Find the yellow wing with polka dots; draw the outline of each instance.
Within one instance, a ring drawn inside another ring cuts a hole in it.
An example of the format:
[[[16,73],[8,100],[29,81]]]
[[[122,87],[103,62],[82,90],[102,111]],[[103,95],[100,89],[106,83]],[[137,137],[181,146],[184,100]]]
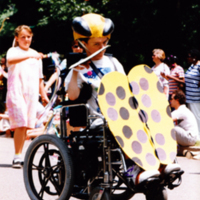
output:
[[[107,74],[102,78],[100,87],[98,93],[98,99],[100,108],[102,112],[108,123],[109,127],[111,131],[115,137],[118,143],[126,154],[141,167],[145,170],[159,169],[160,162],[156,156],[155,152],[155,148],[150,134],[148,129],[145,124],[145,118],[144,111],[139,109],[138,102],[131,92],[127,76],[124,75],[118,72],[112,72]]]
[[[156,75],[148,66],[144,65],[139,65],[132,68],[128,75],[129,82],[132,88],[132,92],[139,103],[140,109],[144,110],[146,114],[147,118],[147,123],[151,133],[156,148],[157,154],[159,159],[162,164],[168,164],[173,162],[176,156],[176,151],[177,145],[176,147],[175,133],[173,129],[174,127],[173,121],[171,117],[171,110],[165,95]]]

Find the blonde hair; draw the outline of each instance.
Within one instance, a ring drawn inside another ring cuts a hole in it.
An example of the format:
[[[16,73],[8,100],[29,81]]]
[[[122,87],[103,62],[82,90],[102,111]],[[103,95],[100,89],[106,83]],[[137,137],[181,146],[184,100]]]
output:
[[[161,49],[154,49],[152,52],[152,53],[157,55],[157,56],[161,61],[165,61],[164,60],[166,57],[165,52]]]
[[[16,37],[18,37],[18,35],[19,35],[21,31],[25,29],[26,30],[33,36],[33,33],[30,27],[26,25],[22,25],[18,26],[15,30],[14,35]],[[14,47],[19,46],[17,41],[15,39],[14,37],[13,44],[12,46]]]

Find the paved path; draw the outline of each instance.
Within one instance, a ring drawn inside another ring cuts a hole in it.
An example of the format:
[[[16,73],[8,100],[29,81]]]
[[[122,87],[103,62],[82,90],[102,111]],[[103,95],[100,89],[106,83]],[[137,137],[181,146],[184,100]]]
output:
[[[14,148],[13,139],[11,138],[7,138],[0,136],[0,200],[30,200],[26,192],[23,180],[23,173],[22,169],[12,169],[11,165],[13,157]],[[181,185],[173,190],[168,190],[168,199],[171,200],[178,200],[176,199],[185,200],[200,200],[200,160],[190,160],[184,157],[178,157],[178,161],[182,168],[185,172],[183,176],[183,181]],[[145,200],[144,194],[136,194],[131,200]],[[31,141],[26,141],[23,151],[23,156],[25,153],[27,148]],[[70,198],[70,200],[75,200],[75,198]]]

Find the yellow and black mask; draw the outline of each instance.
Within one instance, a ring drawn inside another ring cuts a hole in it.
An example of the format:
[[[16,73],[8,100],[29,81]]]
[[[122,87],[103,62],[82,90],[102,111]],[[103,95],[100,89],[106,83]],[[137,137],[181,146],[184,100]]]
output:
[[[76,40],[81,38],[85,38],[104,37],[108,37],[110,40],[111,33],[112,33],[114,29],[114,25],[111,19],[105,18],[98,14],[90,13],[88,14],[86,14],[81,17],[77,17],[72,21],[72,25],[74,40]]]

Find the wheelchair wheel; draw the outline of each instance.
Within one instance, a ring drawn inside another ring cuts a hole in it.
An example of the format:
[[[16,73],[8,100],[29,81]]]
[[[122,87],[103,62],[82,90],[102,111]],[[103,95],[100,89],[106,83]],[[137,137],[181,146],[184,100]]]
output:
[[[89,200],[97,200],[98,198],[98,196],[101,189],[103,192],[102,188],[98,187],[97,187],[93,189],[90,195]],[[109,192],[105,190],[101,199],[102,200],[111,200],[111,198]]]
[[[167,192],[166,188],[162,187],[164,188],[160,188],[159,190],[150,191],[150,192],[146,194],[146,200],[166,200],[168,199]]]
[[[33,140],[28,149],[25,156],[23,171],[24,179],[25,186],[30,199],[38,200],[47,199],[58,199],[60,200],[69,199],[73,188],[73,183],[74,179],[72,161],[67,148],[66,144],[60,139],[54,135],[42,135]],[[53,196],[53,198],[50,197]]]

